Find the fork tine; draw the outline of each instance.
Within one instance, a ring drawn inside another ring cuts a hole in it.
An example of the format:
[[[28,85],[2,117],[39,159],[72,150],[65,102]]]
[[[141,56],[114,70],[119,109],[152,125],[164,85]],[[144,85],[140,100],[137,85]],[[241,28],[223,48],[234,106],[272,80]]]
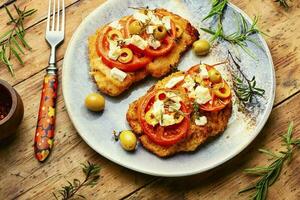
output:
[[[50,31],[50,22],[51,8],[51,0],[49,0],[48,13],[47,20],[47,24],[46,31]]]
[[[56,31],[59,31],[60,23],[60,0],[58,0],[57,3],[57,18]]]
[[[64,31],[65,25],[65,4],[64,0],[62,0],[62,26],[61,31],[65,32]]]
[[[56,0],[53,0],[53,7],[52,16],[53,14],[52,19],[52,25],[51,30],[54,31],[55,23],[55,15],[56,11],[55,13],[56,5]]]

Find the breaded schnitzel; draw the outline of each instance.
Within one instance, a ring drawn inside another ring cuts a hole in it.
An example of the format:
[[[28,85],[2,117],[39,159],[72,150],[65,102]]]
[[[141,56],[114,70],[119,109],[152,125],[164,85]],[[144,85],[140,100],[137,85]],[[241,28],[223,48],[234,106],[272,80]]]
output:
[[[187,91],[186,96],[182,98],[183,103],[189,106],[192,110],[190,116],[190,123],[188,132],[186,135],[186,137],[172,145],[162,145],[158,142],[154,141],[146,134],[141,121],[140,116],[136,113],[139,113],[140,106],[145,100],[148,94],[154,91],[158,91],[165,88],[172,79],[175,80],[174,77],[180,77],[184,76],[183,84],[179,82],[178,83],[174,82],[175,85],[172,89],[179,92],[186,83],[185,81],[189,75],[183,72],[176,72],[163,79],[156,84],[151,88],[149,90],[146,95],[143,96],[129,105],[129,108],[126,117],[128,122],[134,133],[138,135],[141,143],[146,149],[160,157],[167,157],[179,152],[184,152],[195,151],[197,147],[204,143],[209,139],[220,134],[224,131],[227,126],[228,121],[231,115],[232,107],[231,96],[226,98],[230,99],[227,104],[214,111],[204,111],[205,107],[201,109],[195,111],[195,108],[193,108],[194,101],[188,98],[192,93],[191,91]],[[195,120],[196,115],[199,116],[205,116],[204,123],[200,124]],[[158,124],[154,126],[160,126]],[[199,87],[195,85],[194,87]],[[214,87],[213,85],[210,86]]]
[[[141,80],[150,75],[158,78],[164,76],[172,71],[173,68],[176,68],[182,54],[187,50],[188,50],[194,41],[197,40],[199,35],[197,30],[186,20],[181,17],[166,10],[162,9],[157,9],[153,11],[159,16],[169,16],[171,20],[176,26],[176,31],[181,31],[180,36],[174,38],[174,44],[168,53],[158,56],[151,58],[151,62],[147,63],[144,67],[139,68],[138,70],[130,71],[126,72],[124,80],[119,80],[111,75],[111,67],[104,63],[102,58],[97,50],[97,42],[99,34],[102,34],[104,29],[110,25],[107,25],[99,28],[95,34],[89,37],[88,45],[89,49],[90,73],[97,85],[100,91],[107,94],[111,96],[117,96],[129,88],[132,84]],[[126,20],[127,22],[131,16],[126,16],[119,20],[119,24],[123,25],[125,28]],[[158,47],[157,51],[164,47],[162,44],[162,47]],[[123,65],[126,67],[126,64]]]

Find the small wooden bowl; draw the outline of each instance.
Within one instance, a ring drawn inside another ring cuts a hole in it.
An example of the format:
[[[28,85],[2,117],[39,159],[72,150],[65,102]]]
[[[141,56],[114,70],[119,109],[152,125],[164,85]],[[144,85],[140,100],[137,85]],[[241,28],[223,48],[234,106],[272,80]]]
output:
[[[6,81],[0,80],[0,104],[2,103],[1,102],[6,104],[7,107],[8,105],[8,112],[2,120],[0,119],[0,140],[1,142],[8,139],[14,135],[23,118],[24,112],[24,107],[21,98],[14,88],[7,83]]]

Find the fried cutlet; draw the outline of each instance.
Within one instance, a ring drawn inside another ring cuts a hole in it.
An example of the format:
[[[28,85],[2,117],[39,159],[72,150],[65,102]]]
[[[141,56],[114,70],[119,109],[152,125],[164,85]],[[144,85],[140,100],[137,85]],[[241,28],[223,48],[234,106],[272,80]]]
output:
[[[142,97],[130,104],[126,117],[129,124],[134,132],[138,135],[143,146],[148,150],[160,157],[167,157],[179,152],[184,152],[195,151],[197,147],[204,143],[209,139],[220,134],[224,131],[227,126],[228,121],[231,115],[232,109],[232,103],[228,104],[225,108],[219,111],[215,112],[211,112],[201,111],[201,115],[207,116],[207,124],[203,126],[197,126],[193,120],[191,120],[190,131],[189,136],[182,141],[178,143],[171,146],[162,146],[155,143],[151,141],[147,135],[143,134],[142,128],[139,122],[137,114],[138,105],[143,101],[144,95]],[[165,84],[172,78],[176,76],[183,75],[183,72],[174,73],[160,81],[153,87],[147,92],[157,89],[164,88]]]
[[[176,40],[176,44],[170,52],[166,55],[159,57],[157,57],[144,68],[144,69],[134,72],[127,73],[127,76],[124,81],[120,81],[114,78],[110,74],[110,68],[103,63],[101,59],[98,55],[96,49],[96,45],[97,35],[102,31],[105,26],[99,28],[95,34],[89,37],[88,45],[89,49],[90,73],[97,85],[98,89],[102,92],[107,94],[111,96],[117,96],[126,90],[134,83],[139,81],[143,79],[148,75],[150,75],[157,78],[162,77],[171,72],[172,68],[176,68],[182,54],[189,49],[193,42],[197,40],[199,36],[198,31],[185,19],[164,9],[156,9],[155,12],[170,16],[173,22],[177,24],[183,28],[183,33],[181,37]],[[125,20],[129,17],[125,17],[120,20]]]

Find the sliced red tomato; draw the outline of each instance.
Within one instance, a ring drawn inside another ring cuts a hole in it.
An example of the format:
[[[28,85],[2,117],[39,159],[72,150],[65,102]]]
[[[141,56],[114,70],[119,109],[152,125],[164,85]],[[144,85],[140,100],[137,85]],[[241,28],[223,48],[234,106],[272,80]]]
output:
[[[212,98],[213,99],[205,104],[199,105],[199,107],[201,110],[213,112],[211,111],[219,111],[225,108],[231,101],[231,95],[227,98],[220,98],[216,96],[213,92],[211,92]],[[187,74],[199,73],[199,66],[200,66],[199,64],[190,68],[187,72]],[[206,64],[206,68],[208,71],[212,69],[215,65],[214,65],[213,66],[209,65]],[[205,79],[204,81],[209,82],[212,84],[209,84],[213,86],[213,84],[208,80],[210,79]],[[224,84],[228,84],[223,80],[221,81],[224,81]],[[216,65],[220,64],[224,64],[222,63],[218,63]]]
[[[159,125],[154,126],[154,127],[150,125],[146,122],[145,117],[146,112],[150,109],[153,104],[155,100],[155,97],[158,91],[152,91],[145,97],[144,98],[140,105],[139,104],[138,113],[139,121],[142,127],[143,131],[150,139],[150,140],[159,145],[165,146],[169,146],[177,143],[186,137],[188,134],[189,129],[190,125],[190,121],[189,114],[185,115],[184,119],[178,124],[173,125],[164,127]],[[187,106],[182,102],[181,103],[181,111],[185,113],[189,113],[189,110]]]
[[[98,36],[96,44],[96,50],[99,57],[101,57],[104,64],[111,68],[116,67],[121,70],[127,72],[133,72],[143,68],[149,63],[152,61],[152,58],[147,56],[140,55],[134,54],[132,61],[128,63],[124,64],[119,62],[115,60],[113,60],[108,57],[109,47],[109,43],[107,39],[107,34],[111,29],[110,27],[106,27]]]
[[[132,49],[134,51],[139,53],[143,53],[148,56],[152,57],[156,57],[160,56],[165,55],[170,52],[175,44],[176,32],[176,27],[174,23],[174,22],[171,21],[171,29],[169,33],[165,38],[160,41],[161,42],[161,46],[159,48],[155,49],[149,46],[142,50],[138,48],[133,45],[128,45],[128,48]],[[132,23],[135,19],[132,17],[130,17],[127,21],[125,27],[124,33],[126,38],[130,37],[129,28],[130,23]],[[139,35],[144,39],[146,39],[150,36],[145,33],[141,34],[143,35]],[[162,16],[163,15],[159,16],[162,17]]]

